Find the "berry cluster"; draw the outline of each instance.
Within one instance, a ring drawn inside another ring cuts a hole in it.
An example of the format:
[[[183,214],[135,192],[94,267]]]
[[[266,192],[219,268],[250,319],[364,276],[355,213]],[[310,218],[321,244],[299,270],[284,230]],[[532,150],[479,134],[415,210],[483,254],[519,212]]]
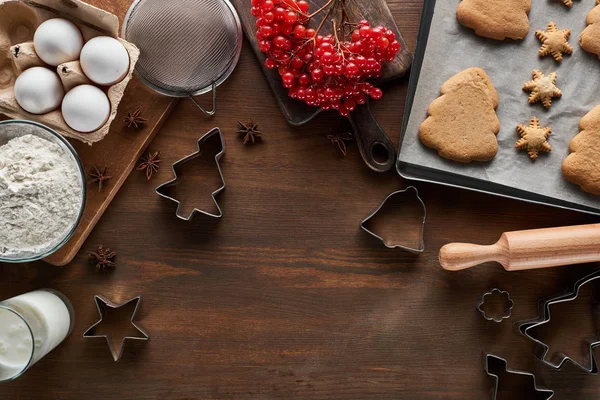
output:
[[[329,10],[325,7],[316,13],[326,11],[327,14],[317,30],[307,27],[311,17],[308,13],[309,3],[304,0],[252,0],[252,13],[257,19],[256,24],[258,29],[256,35],[261,51],[267,55],[265,66],[272,69],[277,68],[289,96],[325,110],[335,109],[343,116],[347,116],[359,105],[365,104],[369,97],[376,100],[382,98],[382,91],[371,84],[368,79],[380,77],[383,61],[392,62],[401,48],[393,31],[380,26],[372,27],[365,19],[354,25],[344,20],[346,14],[343,10],[345,0],[329,0]],[[321,29],[331,15],[340,10],[341,17],[339,24],[332,20],[333,34],[319,35]]]

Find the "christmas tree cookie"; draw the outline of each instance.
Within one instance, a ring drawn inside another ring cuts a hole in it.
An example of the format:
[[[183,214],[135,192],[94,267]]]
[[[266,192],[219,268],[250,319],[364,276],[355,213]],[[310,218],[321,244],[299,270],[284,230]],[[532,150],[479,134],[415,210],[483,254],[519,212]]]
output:
[[[496,112],[499,100],[498,95],[490,79],[484,70],[477,68],[471,68],[457,74],[448,80],[441,88],[441,96],[432,102],[428,110],[429,117],[421,124],[419,131],[419,138],[423,144],[436,150],[441,157],[464,163],[468,163],[473,161],[486,162],[494,158],[498,150],[498,143],[496,137],[500,129],[500,125]]]

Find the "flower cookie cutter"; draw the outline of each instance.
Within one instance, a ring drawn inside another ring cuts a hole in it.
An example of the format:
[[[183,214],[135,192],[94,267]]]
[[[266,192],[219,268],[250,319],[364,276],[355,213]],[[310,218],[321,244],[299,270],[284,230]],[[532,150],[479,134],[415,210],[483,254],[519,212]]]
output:
[[[424,233],[424,229],[426,221],[427,212],[425,204],[421,197],[419,195],[417,188],[411,186],[403,190],[397,191],[387,196],[385,200],[379,205],[377,209],[361,222],[360,226],[363,231],[381,241],[387,248],[394,249],[401,249],[418,254],[425,252]],[[416,199],[420,204],[422,208],[422,221],[419,234],[419,247],[413,247],[396,244],[390,244],[381,236],[371,230],[367,227],[370,220],[377,216],[387,204],[399,198],[409,198]]]
[[[512,315],[512,311],[514,307],[514,302],[508,292],[497,288],[493,288],[487,292],[482,295],[477,304],[477,309],[481,314],[485,320],[489,321],[493,321],[499,323],[506,319],[509,319]],[[498,294],[504,297],[506,301],[507,308],[505,313],[498,316],[491,316],[485,311],[484,306],[486,302],[486,297]]]
[[[507,360],[504,359],[490,353],[484,353],[484,369],[487,375],[493,378],[494,382],[492,390],[492,400],[497,400],[499,389],[499,378],[498,374],[492,371],[491,364],[495,362],[502,364],[502,368],[507,374],[530,377],[532,380],[534,390],[538,396],[534,398],[542,400],[548,400],[553,397],[554,391],[542,386],[538,386],[536,382],[536,378],[534,374],[527,372],[509,369],[508,366]]]
[[[156,188],[156,193],[160,196],[177,204],[177,209],[176,213],[177,217],[185,221],[191,221],[197,213],[213,218],[222,219],[223,213],[216,199],[217,195],[226,189],[226,185],[222,171],[219,163],[226,151],[226,146],[224,137],[219,128],[214,128],[198,139],[198,151],[180,160],[173,164],[172,168],[175,178],[163,184]],[[217,213],[213,213],[195,208],[188,217],[181,214],[181,202],[165,193],[165,190],[177,183],[178,179],[177,170],[179,166],[200,156],[203,154],[203,149],[209,142],[220,140],[220,150],[215,156],[215,162],[222,184],[223,185],[212,193],[212,197],[217,209]]]
[[[579,368],[588,373],[596,375],[599,372],[593,351],[596,347],[600,346],[600,331],[594,336],[585,340],[585,347],[590,350],[585,356],[583,365],[565,354],[561,353],[556,354],[551,360],[547,358],[550,351],[549,346],[545,343],[533,336],[532,330],[546,324],[551,321],[551,306],[555,304],[570,302],[576,300],[579,295],[581,288],[585,285],[600,279],[600,269],[591,274],[578,280],[570,291],[553,297],[549,297],[542,299],[539,303],[539,314],[537,318],[518,323],[519,331],[526,337],[536,343],[535,355],[542,363],[556,370],[561,370],[565,364],[569,361]]]
[[[115,362],[119,361],[122,356],[126,340],[133,340],[148,341],[150,337],[146,331],[135,323],[135,317],[141,304],[142,298],[141,296],[135,297],[119,305],[112,302],[103,296],[97,295],[94,297],[100,316],[100,320],[89,328],[86,331],[83,335],[84,338],[105,338],[112,355]],[[102,323],[105,317],[107,308],[114,309],[125,307],[133,303],[136,305],[131,317],[130,321],[133,326],[142,336],[126,336],[122,338],[118,350],[114,348],[111,342],[111,334],[97,334],[96,331],[97,327]]]

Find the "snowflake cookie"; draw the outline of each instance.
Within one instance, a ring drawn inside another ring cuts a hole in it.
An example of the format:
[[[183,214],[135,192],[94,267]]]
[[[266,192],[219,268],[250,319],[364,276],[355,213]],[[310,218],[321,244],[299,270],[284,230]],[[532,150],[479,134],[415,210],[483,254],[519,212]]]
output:
[[[559,30],[555,22],[550,22],[548,25],[548,30],[544,31],[540,30],[536,31],[536,36],[543,44],[538,54],[542,56],[552,55],[555,60],[559,62],[563,60],[563,54],[573,54],[573,47],[568,42],[572,30],[568,29]]]
[[[547,140],[552,132],[552,127],[541,128],[539,119],[537,117],[533,117],[530,122],[529,127],[521,124],[517,126],[517,131],[522,138],[516,143],[516,148],[521,149],[526,149],[531,159],[535,161],[537,159],[540,152],[550,152],[552,149],[551,145],[547,141]]]
[[[553,98],[558,98],[562,97],[562,91],[555,85],[558,77],[557,73],[552,73],[546,76],[539,70],[534,70],[532,74],[533,80],[530,81],[524,84],[523,89],[524,90],[532,93],[529,97],[529,103],[533,104],[541,101],[545,108],[551,108]]]

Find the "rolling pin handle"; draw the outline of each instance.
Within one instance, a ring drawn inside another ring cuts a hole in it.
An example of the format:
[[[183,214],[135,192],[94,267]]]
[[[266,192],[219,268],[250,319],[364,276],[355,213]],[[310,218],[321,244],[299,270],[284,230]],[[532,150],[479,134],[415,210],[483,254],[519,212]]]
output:
[[[488,246],[484,246],[472,244],[460,243],[453,243],[445,245],[440,251],[439,256],[439,261],[443,268],[450,271],[457,271],[467,269],[483,263],[495,261],[498,262],[503,259],[502,247],[497,244]]]

